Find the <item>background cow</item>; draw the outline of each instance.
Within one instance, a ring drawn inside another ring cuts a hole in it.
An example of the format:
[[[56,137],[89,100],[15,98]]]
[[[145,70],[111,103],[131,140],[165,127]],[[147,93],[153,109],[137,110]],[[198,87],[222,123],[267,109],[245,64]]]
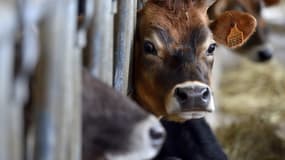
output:
[[[246,12],[252,15],[256,18],[257,22],[257,28],[255,32],[247,42],[241,47],[237,49],[235,49],[235,53],[248,58],[253,61],[259,62],[263,62],[267,61],[271,59],[273,54],[273,50],[270,44],[268,34],[269,28],[264,19],[263,14],[262,14],[265,7],[267,7],[278,4],[281,0],[219,0],[214,3],[214,5],[209,9],[208,13],[211,18],[215,18],[219,16],[224,12],[230,10],[234,10]]]

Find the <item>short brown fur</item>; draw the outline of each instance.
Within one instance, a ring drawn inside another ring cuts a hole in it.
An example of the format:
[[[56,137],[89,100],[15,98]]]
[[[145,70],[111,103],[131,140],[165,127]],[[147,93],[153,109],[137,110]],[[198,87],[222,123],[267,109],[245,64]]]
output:
[[[190,50],[186,47],[192,32],[196,28],[207,28],[208,20],[203,11],[195,8],[195,4],[192,0],[180,1],[171,1],[173,0],[165,1],[153,0],[146,4],[144,9],[139,16],[143,15],[143,21],[141,18],[138,24],[138,37],[149,34],[144,28],[160,28],[168,33],[174,42],[170,44],[172,49]],[[166,61],[171,64],[175,62],[169,54],[175,54],[175,52],[170,53],[162,49],[162,57],[166,57],[162,60],[152,58],[154,57],[149,57],[154,64],[144,64],[137,60],[142,58],[136,53],[137,70],[134,72],[139,74],[135,75],[136,89],[140,96],[134,98],[144,106],[149,107],[148,110],[158,115],[165,115],[166,113],[164,106],[166,104],[160,104],[165,101],[166,95],[176,83],[182,82],[188,79],[199,80],[203,79],[208,84],[210,80],[210,72],[206,69],[212,65],[210,62],[207,64],[201,64],[200,68],[207,74],[201,75],[190,78],[186,75],[188,71],[184,72],[186,77],[181,76],[176,80],[166,80],[170,78],[170,73],[174,76],[180,76],[173,71],[172,72],[162,66],[165,60]],[[153,65],[152,71],[148,72],[141,71],[139,66],[143,66],[146,65]],[[196,52],[197,61],[196,64],[200,64],[200,61],[206,59],[205,55],[200,55],[201,52]],[[185,70],[192,70],[189,68],[195,68],[195,65],[188,65]],[[153,80],[148,80],[148,78],[158,74],[158,76]],[[142,50],[141,46],[136,45],[137,50]],[[210,35],[210,30],[205,31]],[[142,39],[137,39],[137,41],[142,41]],[[201,50],[201,47],[196,49]],[[142,84],[147,86],[149,87],[142,86]]]
[[[223,32],[217,27],[209,28],[209,22],[207,14],[207,9],[215,0],[149,0],[138,14],[135,42],[134,83],[135,90],[134,95],[135,100],[143,106],[144,108],[158,116],[168,116],[166,109],[166,104],[173,88],[178,84],[188,81],[197,81],[210,86],[211,76],[211,71],[213,63],[213,56],[207,54],[209,45],[214,43],[212,33],[221,33],[224,37],[228,34],[226,31],[230,30],[232,21],[227,18],[225,22],[220,20],[216,22],[217,26],[224,24],[222,27]],[[252,34],[255,28],[255,18],[247,14],[245,16],[234,20],[240,22],[243,17],[249,22],[254,24],[251,28],[241,28],[246,33],[245,38],[242,43]],[[149,41],[154,43],[155,53],[151,54],[147,53],[144,47]],[[219,43],[227,45],[223,37]]]

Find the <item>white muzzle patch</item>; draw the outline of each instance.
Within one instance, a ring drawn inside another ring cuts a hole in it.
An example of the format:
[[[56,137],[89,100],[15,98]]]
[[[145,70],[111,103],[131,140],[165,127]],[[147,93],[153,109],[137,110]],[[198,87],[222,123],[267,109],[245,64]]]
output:
[[[166,108],[167,114],[173,116],[173,115],[184,119],[195,119],[204,117],[207,113],[212,112],[215,110],[215,106],[214,102],[213,93],[212,89],[206,84],[196,81],[189,81],[179,84],[177,84],[171,91],[168,96],[166,102]],[[197,111],[189,109],[189,111],[185,110],[183,111],[181,104],[178,101],[174,94],[175,93],[175,89],[179,87],[181,88],[186,87],[194,87],[192,86],[196,86],[203,87],[209,89],[210,95],[209,103],[208,104],[205,111],[201,111],[197,110]]]

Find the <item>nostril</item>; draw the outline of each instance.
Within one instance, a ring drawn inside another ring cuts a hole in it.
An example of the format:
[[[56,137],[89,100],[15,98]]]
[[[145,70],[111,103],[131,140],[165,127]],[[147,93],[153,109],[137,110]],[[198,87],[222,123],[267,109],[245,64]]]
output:
[[[175,91],[175,93],[174,93],[179,102],[181,103],[185,102],[188,98],[188,96],[186,92],[181,88],[176,88]]]
[[[263,62],[263,61],[267,61],[271,59],[272,57],[272,53],[270,51],[266,50],[262,50],[258,52],[258,56],[259,60]]]
[[[150,136],[152,140],[162,140],[164,138],[165,134],[163,130],[162,129],[152,128],[151,128],[149,132]]]
[[[208,101],[210,97],[210,92],[208,88],[206,88],[202,90],[202,98],[204,101]]]

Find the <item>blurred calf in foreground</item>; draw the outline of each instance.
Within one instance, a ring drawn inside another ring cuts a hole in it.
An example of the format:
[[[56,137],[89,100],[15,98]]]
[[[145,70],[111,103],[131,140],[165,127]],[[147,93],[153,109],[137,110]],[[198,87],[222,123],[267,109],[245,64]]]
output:
[[[83,134],[82,138],[83,151],[82,156],[83,160],[105,159],[118,160],[120,159],[125,160],[135,160],[150,159],[156,155],[163,143],[165,136],[165,132],[158,120],[153,116],[142,110],[140,107],[130,100],[114,91],[108,86],[93,78],[91,76],[88,72],[83,72],[83,95],[82,99],[83,105]]]

